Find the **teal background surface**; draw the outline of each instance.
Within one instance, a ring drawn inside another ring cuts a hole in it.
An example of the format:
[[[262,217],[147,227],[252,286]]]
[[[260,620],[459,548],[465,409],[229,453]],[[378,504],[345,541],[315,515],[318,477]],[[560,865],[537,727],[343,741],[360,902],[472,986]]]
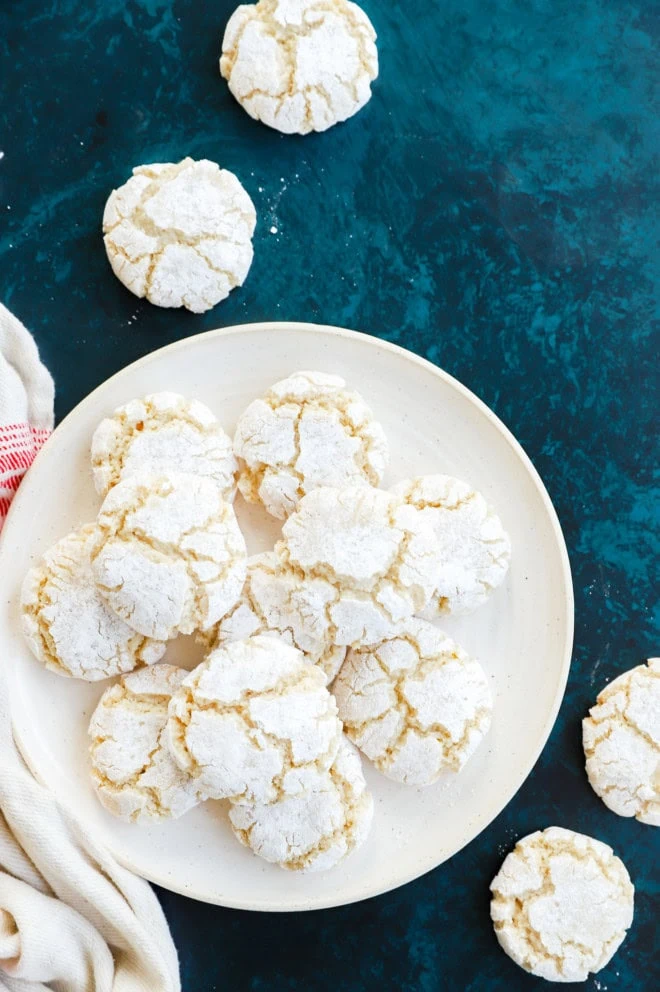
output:
[[[628,867],[637,889],[635,923],[620,952],[585,989],[654,990],[660,988],[657,952],[659,831],[612,815],[591,792],[583,770],[579,722],[598,691],[611,678],[659,651],[657,582],[659,503],[657,439],[660,257],[658,249],[659,68],[660,6],[643,0],[364,0],[378,32],[381,70],[370,105],[354,119],[322,135],[286,138],[254,122],[234,103],[216,68],[222,32],[234,4],[225,0],[0,0],[0,297],[31,329],[56,380],[59,418],[111,373],[151,350],[204,329],[262,319],[308,320],[356,328],[413,349],[459,378],[493,408],[520,440],[543,476],[562,522],[571,558],[576,592],[576,641],[568,689],[556,726],[536,768],[512,803],[480,837],[447,864],[400,890],[355,906],[305,915],[265,916],[213,908],[159,891],[179,949],[185,992],[220,990],[352,992],[356,990],[529,990],[544,986],[515,967],[498,948],[488,918],[488,883],[517,837],[556,822],[610,842]],[[255,260],[246,284],[205,316],[158,309],[130,295],[110,273],[99,230],[105,198],[138,164],[187,156],[211,158],[238,174],[258,208]]]

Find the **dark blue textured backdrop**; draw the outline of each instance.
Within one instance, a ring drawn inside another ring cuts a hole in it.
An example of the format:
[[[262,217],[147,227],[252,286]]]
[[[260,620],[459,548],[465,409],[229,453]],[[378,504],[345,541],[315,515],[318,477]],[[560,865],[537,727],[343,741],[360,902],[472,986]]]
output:
[[[349,326],[398,342],[443,366],[481,396],[513,430],[540,470],[563,523],[573,567],[576,596],[576,643],[568,690],[556,727],[537,767],[508,809],[454,860],[403,889],[360,905],[308,915],[264,916],[206,907],[160,891],[179,948],[185,992],[220,990],[524,990],[543,987],[508,961],[495,942],[488,919],[488,883],[507,849],[520,834],[557,822],[611,842],[637,886],[635,923],[612,964],[587,988],[637,991],[660,989],[660,973],[653,952],[658,890],[658,831],[610,814],[586,784],[580,745],[580,720],[602,684],[658,649],[658,522],[657,447],[652,420],[657,411],[658,305],[659,6],[649,0],[365,0],[379,35],[381,73],[371,103],[357,118],[323,135],[288,139],[253,122],[235,105],[217,71],[217,56],[232,0],[0,0],[2,95],[0,182],[0,296],[32,329],[57,382],[59,417],[112,372],[156,347],[207,328],[260,319],[304,319]],[[238,174],[258,207],[255,260],[246,285],[204,317],[157,309],[134,298],[113,278],[105,258],[99,227],[105,198],[141,162],[178,159],[186,155],[213,159]]]

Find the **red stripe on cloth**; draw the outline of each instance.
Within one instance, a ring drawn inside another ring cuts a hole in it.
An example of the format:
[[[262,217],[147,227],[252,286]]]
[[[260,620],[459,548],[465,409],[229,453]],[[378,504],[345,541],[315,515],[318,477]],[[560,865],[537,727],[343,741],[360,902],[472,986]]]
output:
[[[25,473],[32,463],[39,450],[50,434],[49,430],[35,428],[27,423],[0,425],[0,529],[1,529],[12,499]]]

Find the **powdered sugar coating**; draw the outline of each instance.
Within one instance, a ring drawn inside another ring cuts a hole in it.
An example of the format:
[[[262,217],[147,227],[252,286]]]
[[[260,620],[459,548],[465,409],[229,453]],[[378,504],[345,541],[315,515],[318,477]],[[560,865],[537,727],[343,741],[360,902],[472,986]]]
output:
[[[29,571],[22,586],[21,597],[22,628],[33,655],[48,669],[60,675],[96,681],[127,672],[140,665],[149,665],[160,660],[165,650],[165,644],[138,633],[111,610],[94,583],[90,558],[96,535],[95,525],[90,524],[68,535],[46,552],[40,563]]]
[[[390,489],[396,498],[408,506],[415,507],[433,529],[440,546],[441,569],[436,590],[424,615],[429,619],[448,614],[467,614],[478,608],[503,581],[509,568],[511,553],[510,539],[499,518],[481,495],[465,482],[446,475],[428,475],[401,482]]]
[[[651,658],[648,662],[621,675],[603,689],[589,715],[583,721],[583,740],[588,778],[594,790],[611,810],[622,816],[634,816],[641,822],[660,827],[660,658]]]
[[[427,786],[446,772],[458,772],[477,747],[491,726],[492,700],[487,678],[479,663],[470,659],[461,647],[428,622],[414,618],[402,625],[397,635],[369,648],[350,650],[333,687],[345,733],[375,764],[386,776],[408,785]]]
[[[231,441],[210,409],[202,403],[171,392],[161,392],[133,400],[117,408],[111,416],[101,421],[92,438],[91,457],[96,491],[103,496],[123,478],[139,471],[183,472],[211,478],[218,487],[224,499],[230,502],[234,499],[237,467]]]
[[[171,665],[160,664],[125,677],[105,691],[93,713],[89,727],[92,780],[101,803],[114,815],[131,822],[179,817],[197,804],[199,798],[195,784],[174,762],[165,744],[168,703],[171,697],[188,673]]]
[[[223,40],[220,70],[235,98],[252,117],[287,134],[323,131],[353,115],[367,103],[371,95],[370,83],[378,76],[378,57],[373,26],[362,9],[348,0],[261,0],[256,4],[239,6],[228,22]]]
[[[261,502],[272,516],[283,519],[293,511],[302,496],[320,486],[342,487],[362,483],[380,485],[388,460],[388,446],[383,430],[360,395],[347,389],[343,378],[318,372],[298,372],[275,384],[260,398],[252,402],[238,420],[234,442],[235,453],[242,461],[238,487],[249,502]]]
[[[549,981],[564,982],[586,981],[590,973],[596,973],[608,963],[624,939],[633,918],[634,889],[625,866],[607,845],[590,837],[556,826],[525,836],[507,857],[490,887],[492,892],[491,914],[499,943],[510,957],[525,970]]]
[[[281,798],[270,804],[240,803],[231,806],[230,821],[237,838],[259,856],[286,869],[303,872],[315,872],[332,868],[363,843],[369,833],[373,816],[373,799],[366,786],[358,753],[346,739],[342,738],[334,761],[328,770],[321,770],[315,766],[289,770],[283,777]]]
[[[304,579],[294,570],[286,567],[273,551],[249,558],[246,579],[241,597],[236,605],[220,622],[217,628],[217,646],[257,634],[273,633],[300,650],[310,662],[319,666],[325,674],[329,684],[333,681],[346,655],[346,648],[330,643],[326,611],[329,605],[335,598],[335,589],[323,580]]]
[[[186,158],[178,163],[155,164],[135,167],[132,178],[109,195],[103,218],[104,243],[113,272],[130,291],[161,307],[183,307],[200,314],[216,305],[245,280],[254,255],[251,240],[256,223],[256,214],[250,198],[235,175],[210,161]]]
[[[316,578],[323,579],[336,589],[336,601],[327,613],[333,626],[332,643],[343,645],[373,643],[389,635],[395,625],[426,606],[436,585],[439,565],[437,544],[432,532],[414,509],[401,505],[388,493],[366,486],[342,489],[320,488],[305,496],[283,527],[282,539],[275,548],[283,561],[307,579]]]
[[[215,483],[209,479],[182,473],[147,473],[128,476],[112,488],[104,500],[97,522],[97,535],[91,556],[95,581],[113,610],[134,628],[145,635],[165,639],[199,630],[209,630],[238,601],[245,577],[246,546],[231,505],[224,501]]]
[[[258,635],[243,641],[229,643],[216,649],[184,681],[170,702],[168,727],[170,751],[181,768],[191,774],[206,797],[270,803],[283,795],[285,776],[294,770],[300,774],[309,766],[325,772],[336,756],[341,734],[341,724],[337,717],[336,704],[326,687],[323,671],[305,662],[301,652],[275,637]]]

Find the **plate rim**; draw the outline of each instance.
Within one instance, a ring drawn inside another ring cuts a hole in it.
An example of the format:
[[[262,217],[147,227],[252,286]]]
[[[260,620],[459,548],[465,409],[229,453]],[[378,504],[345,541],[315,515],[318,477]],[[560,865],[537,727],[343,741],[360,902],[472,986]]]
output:
[[[276,332],[282,328],[323,336],[329,335],[349,339],[357,338],[367,345],[387,350],[435,375],[473,404],[502,436],[523,464],[540,497],[549,520],[559,552],[563,585],[563,610],[566,626],[557,690],[537,743],[526,763],[527,768],[520,782],[470,840],[456,848],[439,862],[428,864],[385,888],[373,885],[358,895],[347,900],[330,896],[310,905],[304,903],[283,906],[267,900],[260,903],[230,899],[219,900],[208,895],[192,893],[163,874],[146,873],[112,845],[107,843],[108,852],[124,867],[142,878],[167,890],[206,904],[257,912],[274,912],[313,911],[349,905],[393,891],[438,868],[472,843],[512,801],[527,780],[540,757],[554,727],[565,694],[571,662],[574,639],[574,594],[570,561],[559,517],[541,477],[527,453],[508,427],[476,394],[456,378],[437,365],[404,347],[371,334],[337,326],[301,321],[256,321],[216,328],[187,336],[153,350],[118,370],[93,389],[66,414],[32,462],[37,465],[45,448],[50,448],[67,423],[92,403],[97,393],[128,372],[148,363],[155,355],[175,352],[198,340],[259,332]],[[85,828],[89,829],[89,822],[70,806],[69,802],[45,782],[30,760],[29,749],[14,721],[10,694],[10,709],[14,739],[22,756],[35,779],[47,788],[67,813],[76,817]],[[3,529],[5,534],[22,502],[28,498],[29,487],[22,482],[12,502]],[[0,564],[4,553],[5,542],[0,534]],[[15,669],[12,663],[8,673],[10,680]]]

